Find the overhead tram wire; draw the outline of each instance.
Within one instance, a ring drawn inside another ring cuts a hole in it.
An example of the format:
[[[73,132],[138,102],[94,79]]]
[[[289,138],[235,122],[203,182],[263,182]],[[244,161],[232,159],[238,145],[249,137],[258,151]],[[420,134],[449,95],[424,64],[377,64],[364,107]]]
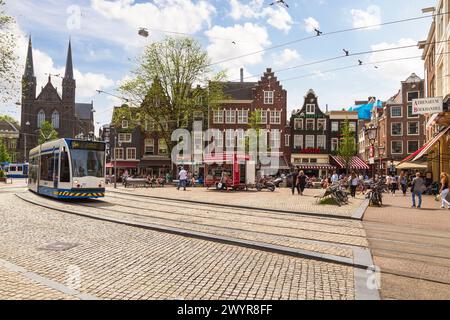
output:
[[[439,13],[423,16],[411,18],[402,19],[366,26],[344,29],[333,31],[327,33],[323,33],[319,36],[315,35],[302,38],[290,41],[260,50],[234,57],[214,62],[208,65],[208,67],[242,58],[272,50],[291,45],[297,43],[302,42],[313,39],[318,38],[324,37],[337,34],[360,30],[369,29],[377,27],[402,23],[420,20],[438,16],[443,15],[450,14],[450,10],[449,12]]]
[[[181,35],[197,38],[204,38],[221,40],[225,41],[236,42],[249,42],[247,41],[241,41],[238,39],[233,39],[218,37],[204,35],[198,34],[193,34],[181,32],[164,30],[155,28],[147,27],[145,27],[145,29],[152,30],[157,32],[170,34]]]
[[[285,68],[272,71],[275,73],[278,73],[295,69],[306,67],[323,63],[338,60],[356,56],[390,51],[406,49],[417,47],[417,43],[413,45],[401,46],[397,47],[366,51],[354,53],[350,53],[349,55],[342,55],[315,61]],[[450,42],[450,40],[443,40],[439,41],[429,42],[423,44],[436,44]],[[244,77],[243,79],[253,78],[255,77],[262,76],[265,74],[260,74]],[[238,81],[241,79],[236,79],[230,82]]]

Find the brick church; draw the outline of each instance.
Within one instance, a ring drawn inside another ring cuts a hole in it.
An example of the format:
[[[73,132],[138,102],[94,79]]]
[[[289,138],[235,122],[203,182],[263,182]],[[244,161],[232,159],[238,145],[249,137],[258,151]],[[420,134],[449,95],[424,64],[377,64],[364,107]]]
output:
[[[29,43],[25,69],[22,79],[22,90],[21,131],[19,149],[22,153],[26,149],[27,154],[33,148],[38,145],[38,139],[39,129],[44,121],[50,122],[58,133],[59,138],[73,138],[82,134],[86,136],[90,133],[94,132],[93,103],[75,103],[76,91],[76,81],[74,77],[71,44],[69,41],[65,72],[62,82],[62,90],[61,95],[51,82],[51,76],[49,76],[47,84],[43,87],[37,96],[37,82],[34,72],[34,68],[31,37]],[[22,160],[28,160],[28,157],[22,157]]]

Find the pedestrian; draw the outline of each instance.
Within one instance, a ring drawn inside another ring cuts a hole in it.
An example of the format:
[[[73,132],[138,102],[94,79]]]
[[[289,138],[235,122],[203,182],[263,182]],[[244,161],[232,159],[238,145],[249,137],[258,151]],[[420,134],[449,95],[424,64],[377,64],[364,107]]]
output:
[[[411,191],[412,193],[412,208],[416,208],[416,196],[418,197],[419,201],[417,208],[421,210],[422,204],[422,195],[423,193],[426,189],[425,181],[421,178],[421,176],[419,172],[417,172],[415,178],[413,179]]]
[[[398,190],[398,177],[394,174],[392,174],[391,177],[391,192],[393,197],[395,197],[396,190]]]
[[[181,190],[180,189],[182,186],[185,192],[186,191],[187,181],[188,176],[188,172],[182,167],[180,167],[180,170],[178,176],[179,180],[179,184],[178,185],[177,190]]]
[[[305,175],[304,171],[300,171],[299,175],[297,179],[298,186],[300,190],[300,195],[304,196],[303,195],[305,194],[303,194],[306,187],[308,181],[308,177]]]
[[[294,171],[292,175],[292,195],[295,195],[295,190],[297,190],[298,194],[300,194],[300,190],[298,182],[298,179],[299,171],[298,166]]]
[[[351,197],[354,198],[356,197],[356,191],[359,184],[359,179],[355,172],[353,172],[350,177],[349,181],[351,193]]]
[[[390,175],[386,175],[386,184],[388,192],[391,192],[392,190],[392,179]]]
[[[444,172],[442,172],[440,177],[441,179],[440,195],[441,199],[441,208],[445,209],[445,205],[447,205],[448,209],[450,210],[449,192],[450,184],[450,179],[448,174]]]
[[[338,176],[337,172],[334,172],[331,178],[331,183],[333,184],[338,182],[339,180],[339,174]]]
[[[407,179],[406,175],[404,171],[402,171],[399,178],[399,184],[403,193],[404,196],[406,196],[407,188]]]

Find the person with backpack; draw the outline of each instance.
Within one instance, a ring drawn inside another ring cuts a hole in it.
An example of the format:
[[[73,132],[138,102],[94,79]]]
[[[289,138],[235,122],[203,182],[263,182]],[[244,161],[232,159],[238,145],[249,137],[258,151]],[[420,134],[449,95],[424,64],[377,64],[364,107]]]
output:
[[[445,209],[445,205],[447,205],[447,206],[450,211],[450,199],[446,199],[449,197],[450,179],[448,174],[444,172],[442,172],[440,177],[441,179],[440,195],[442,204],[441,203],[441,208]]]

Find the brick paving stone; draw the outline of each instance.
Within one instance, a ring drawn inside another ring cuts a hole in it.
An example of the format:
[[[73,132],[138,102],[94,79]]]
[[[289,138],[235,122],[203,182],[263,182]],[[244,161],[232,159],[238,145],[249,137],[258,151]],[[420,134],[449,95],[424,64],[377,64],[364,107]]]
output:
[[[116,199],[99,202],[86,203],[90,207],[83,208],[78,205],[67,203],[63,204],[47,199],[29,194],[27,198],[44,203],[48,205],[84,213],[94,214],[137,223],[149,223],[167,227],[174,227],[185,230],[202,232],[216,235],[266,243],[350,258],[354,257],[352,249],[341,245],[349,245],[365,247],[368,245],[361,221],[351,221],[338,219],[318,218],[305,218],[294,215],[282,215],[276,220],[276,214],[255,211],[245,212],[240,211],[223,214],[218,210],[214,212],[213,208],[201,209],[193,207],[179,212],[180,208],[167,207],[162,203],[150,205],[141,201],[139,206],[125,207],[127,202],[121,198],[125,206],[121,205]],[[195,219],[190,215],[196,215]]]
[[[194,201],[199,201],[211,203],[228,205],[243,206],[292,212],[302,212],[315,213],[327,215],[335,215],[349,217],[357,210],[364,201],[363,196],[359,196],[355,199],[350,199],[350,204],[340,207],[332,205],[318,205],[315,196],[323,195],[324,190],[318,189],[306,189],[305,196],[292,195],[290,189],[286,188],[282,188],[278,189],[274,192],[258,192],[254,191],[230,192],[223,192],[210,189],[200,188],[191,188],[186,191],[178,191],[173,187],[140,189],[124,188],[119,186],[118,190],[129,193],[174,199],[184,199]],[[107,191],[115,191],[111,187]]]
[[[78,291],[105,299],[197,299],[245,299],[250,296],[254,299],[265,299],[286,297],[290,299],[315,298],[320,291],[334,299],[355,299],[353,268],[336,264],[286,256],[234,246],[184,237],[75,216],[34,206],[19,200],[12,194],[0,194],[0,256],[4,259],[61,284],[67,283],[69,266],[77,266],[80,271],[80,286]],[[57,242],[72,243],[78,245],[65,251],[40,250],[44,246]]]

